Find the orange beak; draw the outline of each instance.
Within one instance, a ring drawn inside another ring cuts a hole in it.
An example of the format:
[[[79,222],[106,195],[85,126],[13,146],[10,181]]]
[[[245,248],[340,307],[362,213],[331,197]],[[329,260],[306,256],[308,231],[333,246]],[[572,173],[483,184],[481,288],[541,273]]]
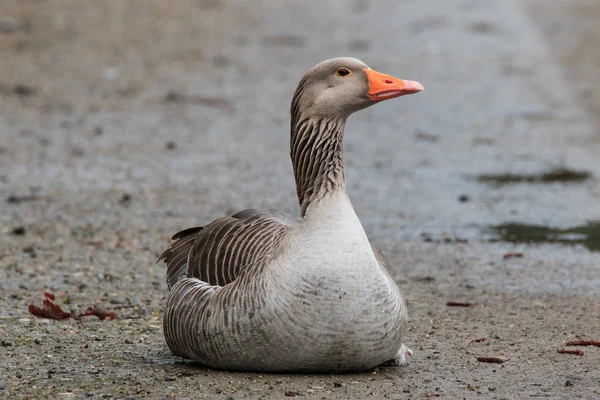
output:
[[[368,93],[372,101],[381,101],[405,95],[417,93],[424,89],[420,83],[415,81],[404,80],[380,73],[367,67],[365,70],[369,84],[369,91]]]

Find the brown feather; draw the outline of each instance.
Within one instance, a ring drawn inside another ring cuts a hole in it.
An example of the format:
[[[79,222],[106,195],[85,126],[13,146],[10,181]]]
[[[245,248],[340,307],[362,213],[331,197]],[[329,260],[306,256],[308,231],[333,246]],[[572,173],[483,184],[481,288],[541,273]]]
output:
[[[167,266],[167,282],[170,289],[180,279],[184,277],[194,277],[211,285],[218,285],[223,286],[234,281],[238,277],[240,272],[251,265],[258,267],[263,266],[277,248],[284,233],[294,222],[281,214],[263,213],[253,209],[246,209],[233,215],[218,219],[203,227],[188,228],[173,235],[174,242],[161,254],[158,261],[164,260]]]

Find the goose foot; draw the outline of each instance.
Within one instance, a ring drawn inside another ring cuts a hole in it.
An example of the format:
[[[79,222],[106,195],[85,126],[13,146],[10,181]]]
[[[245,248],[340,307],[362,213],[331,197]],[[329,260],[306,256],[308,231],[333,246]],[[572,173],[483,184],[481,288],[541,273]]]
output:
[[[388,365],[401,366],[406,366],[410,363],[409,362],[406,357],[412,357],[413,351],[407,347],[403,344],[402,344],[395,358],[391,359],[388,363],[390,364]]]

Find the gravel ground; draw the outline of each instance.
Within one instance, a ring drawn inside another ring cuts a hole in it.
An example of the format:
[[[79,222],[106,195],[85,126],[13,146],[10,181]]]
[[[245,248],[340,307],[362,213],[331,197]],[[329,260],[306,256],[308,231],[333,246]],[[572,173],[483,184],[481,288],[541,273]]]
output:
[[[556,353],[572,340],[600,340],[600,254],[581,245],[525,244],[489,241],[488,226],[511,222],[565,229],[600,220],[598,93],[588,83],[598,71],[592,56],[582,64],[567,43],[581,43],[577,54],[592,54],[600,9],[590,1],[563,2],[468,0],[302,2],[266,0],[250,2],[218,1],[135,2],[79,0],[48,2],[21,0],[0,3],[0,291],[0,398],[283,398],[288,397],[357,398],[600,398],[600,347],[578,347],[584,356]],[[250,206],[297,214],[288,145],[288,103],[302,73],[321,59],[352,54],[381,71],[422,82],[426,92],[373,107],[352,117],[348,125],[346,153],[349,192],[369,236],[382,248],[407,299],[411,319],[407,344],[416,352],[407,368],[386,367],[353,375],[263,375],[210,370],[170,355],[162,336],[161,317],[166,298],[165,267],[154,263],[173,232]],[[578,183],[526,183],[491,185],[477,181],[479,174],[537,174],[559,167],[590,172],[591,178]],[[63,310],[81,312],[94,305],[117,312],[117,319],[47,320],[28,314],[28,304],[41,305],[44,292],[52,292]],[[478,362],[476,355],[507,360],[501,364]],[[465,307],[447,306],[448,302],[470,303]]]

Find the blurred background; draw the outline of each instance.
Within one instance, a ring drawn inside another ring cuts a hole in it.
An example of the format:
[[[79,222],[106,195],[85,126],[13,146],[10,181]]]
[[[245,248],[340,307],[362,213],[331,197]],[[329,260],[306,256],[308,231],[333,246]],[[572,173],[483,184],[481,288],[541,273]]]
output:
[[[486,227],[499,227],[497,235],[534,227],[556,229],[556,235],[573,233],[579,239],[598,230],[588,222],[600,220],[597,187],[600,95],[596,83],[600,52],[596,51],[598,5],[593,1],[516,1],[501,6],[498,1],[407,2],[374,4],[361,0],[314,5],[275,1],[235,2],[214,0],[165,2],[155,1],[4,1],[0,6],[0,101],[3,109],[2,122],[4,180],[3,191],[9,197],[13,183],[17,192],[88,188],[133,191],[193,190],[211,194],[186,203],[201,218],[252,205],[296,213],[293,179],[288,159],[288,105],[297,81],[308,68],[326,58],[350,54],[389,74],[423,82],[427,90],[421,95],[383,104],[352,117],[346,142],[349,186],[363,221],[374,232],[387,223],[394,229],[384,235],[391,238],[455,234],[465,238],[481,238]],[[544,241],[549,236],[533,229],[522,240]],[[600,245],[580,240],[587,247]]]
[[[345,156],[349,194],[370,238],[382,248],[407,299],[413,320],[410,339],[436,360],[448,354],[428,370],[435,382],[448,360],[459,366],[462,359],[451,341],[427,345],[426,332],[466,332],[478,325],[485,335],[498,328],[504,338],[520,337],[503,322],[528,326],[536,312],[556,313],[535,329],[545,333],[529,339],[555,356],[556,320],[578,332],[589,330],[600,313],[597,307],[582,311],[580,305],[591,299],[598,304],[600,240],[600,4],[595,0],[410,0],[399,1],[186,0],[11,0],[0,2],[0,217],[1,228],[0,289],[7,294],[1,304],[0,332],[26,336],[31,323],[25,308],[50,289],[78,308],[96,300],[126,315],[148,335],[138,349],[160,348],[147,357],[170,364],[159,327],[166,289],[163,266],[153,263],[174,232],[249,207],[276,210],[299,215],[289,154],[289,102],[303,72],[322,60],[339,56],[355,56],[381,72],[422,83],[426,91],[374,106],[351,117],[346,129]],[[444,308],[445,301],[460,298],[498,306],[494,316],[472,314],[463,319]],[[117,322],[105,334],[116,350],[126,327]],[[557,374],[557,393],[564,389],[564,371]],[[505,383],[516,386],[521,370]],[[518,345],[511,350],[522,355],[530,351]]]

